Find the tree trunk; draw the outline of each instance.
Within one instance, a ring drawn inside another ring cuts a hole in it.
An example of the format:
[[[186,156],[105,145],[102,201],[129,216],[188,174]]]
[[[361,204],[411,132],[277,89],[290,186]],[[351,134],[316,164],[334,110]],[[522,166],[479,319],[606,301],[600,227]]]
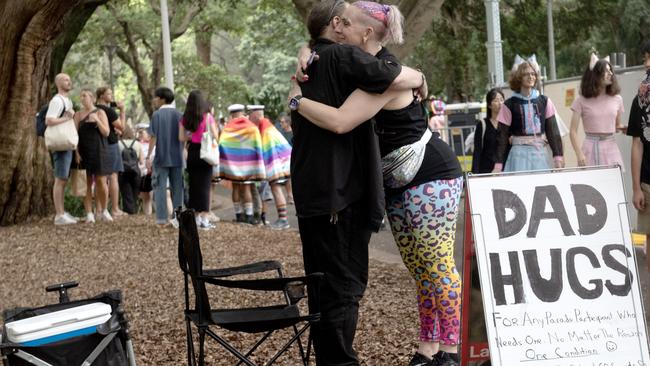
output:
[[[196,47],[196,53],[199,57],[199,59],[203,65],[208,66],[212,63],[210,59],[210,53],[212,50],[212,43],[209,36],[207,38],[204,34],[200,34],[197,32],[194,36],[194,44]]]
[[[397,4],[404,16],[404,43],[400,46],[393,45],[389,47],[396,57],[402,60],[406,59],[414,50],[422,37],[428,29],[432,26],[434,17],[439,13],[444,0],[432,0],[428,1],[410,0],[403,0],[399,1],[390,1],[390,3]]]
[[[388,48],[400,59],[404,59],[410,55],[423,35],[432,25],[433,19],[439,13],[444,0],[432,0],[428,1],[414,0],[390,0],[386,1],[378,1],[378,2],[397,5],[404,16],[404,44],[400,46],[393,45]],[[310,9],[319,0],[292,0],[296,9],[305,22]]]
[[[4,45],[0,53],[0,69],[4,70],[0,75],[0,144],[0,160],[3,164],[0,168],[0,225],[8,225],[47,215],[52,212],[53,206],[51,189],[53,181],[50,157],[44,145],[43,138],[36,138],[34,126],[34,115],[41,105],[48,102],[50,85],[49,77],[52,64],[52,53],[58,41],[64,51],[68,42],[72,43],[83,26],[87,18],[74,13],[78,11],[85,13],[84,7],[97,1],[71,0],[67,1],[49,0],[7,0],[0,3],[0,23],[5,27],[0,34],[0,44]]]

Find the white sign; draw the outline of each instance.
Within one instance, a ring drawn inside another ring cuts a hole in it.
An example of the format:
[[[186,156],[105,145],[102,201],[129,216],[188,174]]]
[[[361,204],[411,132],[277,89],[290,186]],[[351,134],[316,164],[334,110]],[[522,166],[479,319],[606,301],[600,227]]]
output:
[[[491,176],[470,176],[467,180],[492,365],[577,366],[650,366],[647,333],[621,175],[617,167]]]

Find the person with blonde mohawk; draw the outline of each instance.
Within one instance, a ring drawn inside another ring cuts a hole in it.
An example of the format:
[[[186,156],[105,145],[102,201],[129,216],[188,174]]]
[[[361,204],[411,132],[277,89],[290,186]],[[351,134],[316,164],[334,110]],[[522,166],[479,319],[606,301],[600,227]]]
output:
[[[308,16],[307,27],[311,36],[310,45],[319,58],[311,57],[312,63],[301,58],[300,64],[310,78],[302,84],[302,95],[290,94],[289,107],[292,111],[293,149],[291,157],[291,171],[294,199],[303,251],[303,259],[306,273],[322,272],[326,275],[321,283],[319,301],[310,303],[310,309],[321,312],[321,320],[311,328],[317,365],[359,365],[358,356],[353,346],[358,320],[359,306],[368,281],[368,244],[372,231],[379,230],[385,210],[381,178],[381,166],[378,142],[372,123],[368,121],[343,134],[333,133],[318,126],[296,112],[303,99],[309,98],[338,108],[357,87],[375,94],[394,88],[409,90],[425,86],[422,74],[392,61],[380,60],[356,47],[340,44],[336,29],[342,20],[341,15],[347,5],[344,1],[327,0],[316,3]],[[305,80],[299,73],[296,78]]]
[[[453,257],[456,221],[462,186],[462,170],[451,148],[429,129],[423,106],[411,90],[385,90],[381,95],[356,89],[338,109],[305,96],[301,98],[296,110],[314,124],[337,134],[346,134],[362,126],[364,122],[374,116],[383,172],[383,183],[391,229],[403,260],[417,284],[417,295],[420,318],[420,332],[418,350],[408,364],[414,366],[457,366],[457,345],[460,339],[460,300],[461,282]],[[400,63],[383,45],[402,42],[402,16],[397,7],[366,1],[358,1],[347,7],[341,16],[341,23],[337,30],[342,42],[356,46],[374,58],[396,64]],[[299,94],[308,84],[294,85],[292,94]],[[376,179],[382,183],[382,176]]]

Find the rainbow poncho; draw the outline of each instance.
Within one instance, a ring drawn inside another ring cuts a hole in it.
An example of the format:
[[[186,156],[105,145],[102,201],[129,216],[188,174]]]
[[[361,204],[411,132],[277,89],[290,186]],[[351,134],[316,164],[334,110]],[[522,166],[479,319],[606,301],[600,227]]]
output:
[[[256,125],[244,117],[240,117],[231,120],[226,124],[219,138],[219,149],[220,155],[219,176],[224,179],[235,181],[262,180],[266,179],[265,168],[262,151],[262,139],[259,130]]]
[[[278,179],[287,178],[290,176],[290,160],[292,148],[285,138],[268,119],[262,118],[259,124],[259,128],[262,138],[262,146],[264,163],[266,170],[266,178],[270,183]]]

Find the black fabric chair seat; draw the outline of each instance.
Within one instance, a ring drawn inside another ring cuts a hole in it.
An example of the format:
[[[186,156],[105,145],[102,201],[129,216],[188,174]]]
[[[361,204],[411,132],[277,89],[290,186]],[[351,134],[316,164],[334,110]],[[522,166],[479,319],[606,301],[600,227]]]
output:
[[[276,261],[265,261],[226,268],[208,269],[203,267],[203,262],[194,212],[190,210],[183,211],[177,210],[179,221],[179,244],[178,248],[179,264],[184,275],[185,315],[187,335],[188,366],[205,365],[205,344],[206,336],[217,342],[226,350],[240,360],[239,365],[256,366],[249,357],[277,330],[288,328],[291,332],[280,336],[288,338],[265,365],[271,365],[295,344],[303,366],[309,365],[311,347],[311,337],[307,336],[306,348],[301,339],[313,323],[320,319],[320,312],[315,308],[303,313],[297,304],[303,299],[309,297],[309,301],[318,304],[318,288],[322,273],[315,273],[299,277],[283,277],[281,264]],[[280,297],[271,296],[260,302],[258,297],[253,301],[267,306],[220,309],[211,309],[207,286],[211,286],[217,292],[219,288],[280,294]],[[226,331],[257,334],[260,339],[247,351],[240,351],[218,334],[215,328],[219,328]],[[198,328],[199,351],[197,360],[194,346],[192,324]],[[194,302],[190,301],[190,284],[193,288]],[[260,274],[265,272],[275,273],[275,277]]]
[[[280,329],[292,326],[309,318],[300,316],[300,311],[296,305],[280,305],[276,306],[250,308],[211,310],[211,321],[209,325],[217,325],[230,331],[250,333],[257,333]],[[199,324],[199,317],[197,312],[189,312],[188,315],[194,323]]]

